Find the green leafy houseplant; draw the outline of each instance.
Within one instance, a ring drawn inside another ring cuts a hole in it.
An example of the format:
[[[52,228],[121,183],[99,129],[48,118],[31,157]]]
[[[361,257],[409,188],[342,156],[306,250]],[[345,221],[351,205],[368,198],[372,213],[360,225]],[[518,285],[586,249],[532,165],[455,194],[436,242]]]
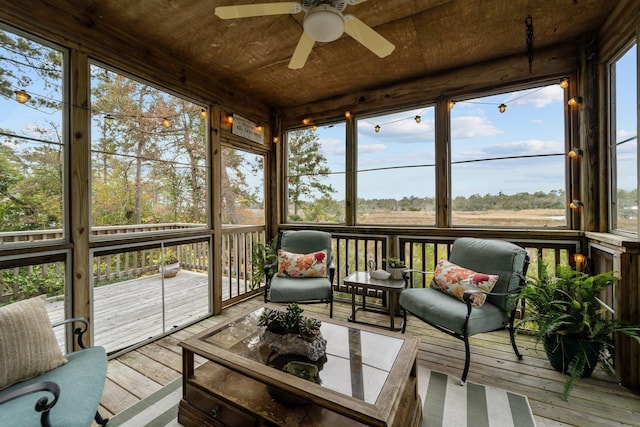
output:
[[[270,242],[265,243],[261,242],[255,243],[252,248],[252,257],[251,259],[253,272],[251,278],[251,290],[258,288],[263,281],[267,272],[271,274],[275,273],[277,256],[277,237]]]
[[[382,260],[386,262],[387,269],[388,268],[406,268],[406,265],[404,261],[398,258],[394,257],[390,257]]]
[[[391,274],[390,278],[396,280],[403,279],[403,274],[407,267],[404,261],[398,258],[394,257],[389,257],[382,260],[386,262],[386,270]]]
[[[547,355],[554,368],[568,375],[564,385],[563,396],[565,400],[579,378],[589,376],[595,367],[601,352],[612,346],[612,336],[616,333],[622,333],[631,337],[640,343],[640,326],[628,325],[610,317],[598,299],[604,289],[617,282],[618,278],[613,272],[607,272],[592,276],[574,270],[567,266],[557,266],[555,277],[548,274],[548,267],[543,265],[538,279],[530,278],[518,298],[525,301],[527,314],[521,321],[537,323],[536,337],[539,341],[543,341]]]

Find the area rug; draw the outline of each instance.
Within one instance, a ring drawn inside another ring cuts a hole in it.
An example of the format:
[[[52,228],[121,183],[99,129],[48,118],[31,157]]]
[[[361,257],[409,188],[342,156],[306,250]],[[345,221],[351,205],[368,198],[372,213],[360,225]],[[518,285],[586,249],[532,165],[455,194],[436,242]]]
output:
[[[463,387],[458,384],[458,379],[429,369],[419,364],[418,375],[418,386],[420,395],[423,401],[423,415],[420,427],[535,427],[536,424],[527,397],[523,395],[510,392],[495,387],[476,384],[467,381]]]
[[[536,427],[527,396],[509,392],[495,387],[480,385],[468,382],[462,387],[458,385],[457,379],[438,372],[429,370],[423,362],[419,362],[418,376],[419,392],[424,405],[421,427],[468,427]],[[182,393],[182,380],[179,378],[148,397],[118,414],[110,420],[108,427],[178,427],[177,416],[178,406]]]
[[[108,427],[173,427],[180,426],[177,420],[178,406],[180,400],[182,396],[182,378],[178,378],[162,388],[148,397],[119,413],[109,420]]]

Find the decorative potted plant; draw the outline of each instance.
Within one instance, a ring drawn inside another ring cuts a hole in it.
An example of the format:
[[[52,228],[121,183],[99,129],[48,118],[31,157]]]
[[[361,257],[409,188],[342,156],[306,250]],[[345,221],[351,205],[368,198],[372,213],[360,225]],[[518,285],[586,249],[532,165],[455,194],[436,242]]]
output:
[[[274,351],[280,354],[295,354],[304,356],[313,361],[317,361],[325,356],[326,342],[320,331],[321,321],[314,318],[302,316],[303,310],[295,303],[290,303],[284,312],[265,307],[258,321],[258,325],[265,328],[260,338]]]
[[[403,279],[403,272],[407,269],[406,265],[404,261],[398,258],[394,257],[389,257],[382,260],[386,262],[386,267],[387,271],[391,274],[391,279]]]
[[[167,250],[164,256],[163,263],[161,267],[161,271],[164,278],[168,278],[176,276],[180,270],[180,263],[175,253],[171,251]]]
[[[518,298],[525,301],[527,313],[521,322],[533,322],[537,325],[536,338],[543,342],[547,357],[555,369],[568,375],[562,395],[565,400],[579,378],[591,376],[602,352],[612,346],[612,338],[614,333],[622,333],[631,337],[640,343],[640,326],[628,325],[610,317],[598,300],[602,290],[618,281],[614,272],[607,272],[592,276],[572,269],[568,266],[557,266],[556,276],[549,276],[547,266],[543,265],[538,279],[529,278],[527,285],[523,288]]]
[[[259,242],[254,243],[252,250],[252,256],[251,261],[253,270],[251,278],[251,290],[258,288],[264,279],[266,274],[272,269],[271,273],[275,273],[276,266],[275,262],[277,259],[277,237],[270,242],[265,243]]]

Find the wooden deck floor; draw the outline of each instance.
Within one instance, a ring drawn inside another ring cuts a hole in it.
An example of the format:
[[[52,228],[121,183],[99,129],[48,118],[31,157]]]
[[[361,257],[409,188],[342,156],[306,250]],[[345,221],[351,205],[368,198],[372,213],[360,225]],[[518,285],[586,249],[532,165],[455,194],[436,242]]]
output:
[[[603,369],[597,369],[592,377],[580,381],[566,402],[561,397],[564,376],[551,368],[541,347],[537,348],[532,337],[522,335],[518,336],[518,345],[524,356],[522,361],[517,360],[509,344],[508,333],[501,331],[472,337],[472,360],[468,381],[489,384],[528,396],[538,427],[561,426],[640,426],[640,395],[634,394],[617,384],[613,376]],[[104,415],[110,416],[121,411],[152,393],[181,375],[181,350],[178,344],[182,339],[225,320],[253,306],[258,307],[263,302],[260,296],[225,309],[221,315],[212,317],[109,361],[107,380],[102,401]],[[456,376],[460,375],[464,357],[464,348],[461,342],[437,331],[414,318],[410,318],[406,332],[420,337],[421,343],[419,357],[424,360],[435,370]],[[359,319],[388,325],[388,318],[378,313],[359,313]],[[350,305],[336,302],[334,309],[334,318],[345,319],[350,315]],[[328,315],[328,307],[324,305],[305,305],[306,314],[319,313]]]
[[[93,293],[94,307],[94,343],[106,348],[108,353],[112,353],[159,335],[169,332],[174,328],[191,323],[199,319],[207,317],[210,312],[208,294],[208,275],[183,269],[174,277],[162,280],[160,273],[94,288]],[[65,319],[63,300],[50,299],[46,305],[52,323]],[[229,279],[223,277],[223,301],[238,295],[236,287],[230,285]],[[55,332],[62,347],[64,340],[64,328],[56,328]]]

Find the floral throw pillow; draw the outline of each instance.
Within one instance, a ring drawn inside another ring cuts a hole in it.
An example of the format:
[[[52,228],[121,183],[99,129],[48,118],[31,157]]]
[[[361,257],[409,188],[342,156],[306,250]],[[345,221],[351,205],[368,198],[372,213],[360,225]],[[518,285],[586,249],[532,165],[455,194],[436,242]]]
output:
[[[278,252],[278,276],[283,277],[291,277],[295,278],[304,277],[328,277],[327,272],[327,252],[326,250],[305,254],[297,254],[280,249]]]
[[[489,292],[493,289],[498,279],[498,275],[492,275],[476,272],[457,265],[442,259],[437,264],[431,284],[431,287],[442,291],[451,295],[464,302],[463,295],[465,290],[471,289]],[[477,308],[483,306],[487,296],[483,293],[477,293],[471,296],[472,302],[472,306]]]

